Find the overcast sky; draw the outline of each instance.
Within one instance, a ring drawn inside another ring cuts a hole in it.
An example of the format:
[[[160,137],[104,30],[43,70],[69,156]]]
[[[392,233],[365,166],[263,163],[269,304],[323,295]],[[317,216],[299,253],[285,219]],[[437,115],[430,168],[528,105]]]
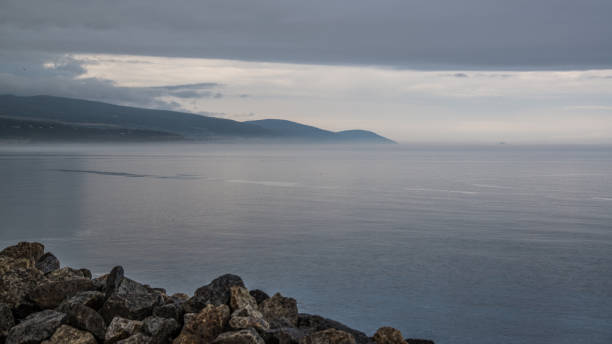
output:
[[[86,1],[53,1],[1,0],[0,5],[0,93],[24,95],[45,94],[100,100],[120,104],[181,110],[235,119],[284,118],[335,130],[359,128],[370,129],[402,142],[545,142],[612,143],[612,0],[517,0],[507,1],[491,0],[263,1],[241,0],[205,1]]]

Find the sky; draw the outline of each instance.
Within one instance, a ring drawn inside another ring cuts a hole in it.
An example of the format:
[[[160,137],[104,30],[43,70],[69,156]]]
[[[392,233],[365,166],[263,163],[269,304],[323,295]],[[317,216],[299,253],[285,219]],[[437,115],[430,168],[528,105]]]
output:
[[[612,143],[612,2],[608,0],[510,0],[377,0],[276,1],[228,0],[219,1],[69,0],[48,1],[2,0],[0,4],[0,94],[32,95],[43,94],[89,99],[140,107],[169,109],[240,120],[283,118],[332,130],[369,129],[400,142],[515,143]]]

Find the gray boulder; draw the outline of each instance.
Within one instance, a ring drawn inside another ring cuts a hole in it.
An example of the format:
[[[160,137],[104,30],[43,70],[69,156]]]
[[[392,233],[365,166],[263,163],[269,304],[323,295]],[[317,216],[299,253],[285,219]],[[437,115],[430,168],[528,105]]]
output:
[[[143,322],[143,332],[151,338],[151,344],[166,344],[170,343],[172,339],[177,333],[180,328],[178,322],[174,319],[152,316],[146,318]]]
[[[15,325],[15,323],[11,309],[7,304],[0,303],[0,343],[3,343],[8,333],[9,329]]]
[[[33,263],[39,260],[44,253],[44,245],[40,243],[34,242],[19,242],[17,245],[7,247],[0,252],[0,256],[9,257],[15,259],[27,259]]]
[[[93,290],[96,289],[91,280],[83,278],[78,278],[78,279],[54,281],[45,282],[39,285],[28,293],[28,298],[40,307],[44,309],[55,308],[64,300],[69,297],[71,297],[81,292]]]
[[[155,307],[153,310],[152,315],[154,316],[173,319],[178,322],[182,322],[184,312],[183,308],[181,304],[175,303],[169,303],[164,305]]]
[[[108,275],[106,279],[106,284],[105,288],[106,296],[109,297],[120,285],[124,278],[124,270],[122,266],[115,266]]]
[[[222,333],[212,342],[215,344],[265,344],[264,340],[259,335],[254,329],[246,329],[242,330]]]
[[[62,303],[77,303],[82,304],[95,310],[99,310],[105,302],[105,294],[101,292],[97,291],[84,291],[86,292],[81,292],[67,299]]]
[[[237,330],[239,329],[254,328],[260,331],[270,330],[270,325],[264,318],[262,313],[255,309],[249,306],[246,307],[233,312],[229,321],[229,327]]]
[[[40,344],[97,344],[96,340],[92,334],[88,332],[76,329],[67,325],[61,325],[55,332],[50,339],[44,341]]]
[[[86,271],[89,271],[86,269],[76,269],[69,267],[64,267],[50,272],[45,275],[46,278],[51,281],[65,281],[77,279],[90,279],[90,274],[88,275]]]
[[[274,296],[264,301],[259,305],[259,309],[272,328],[289,327],[296,327],[298,320],[298,312],[296,300],[292,298],[284,297],[278,292]]]
[[[106,326],[104,320],[101,315],[91,308],[79,303],[64,303],[59,306],[57,310],[67,315],[67,323],[75,328],[87,331],[93,334],[97,339],[102,340],[105,338]]]
[[[187,313],[197,313],[208,304],[219,305],[228,304],[230,299],[230,288],[233,286],[245,287],[242,279],[238,276],[230,274],[226,274],[214,279],[211,283],[196,290],[193,297],[186,301],[183,306]]]
[[[268,294],[261,290],[257,289],[249,291],[250,295],[254,297],[258,305],[259,304],[269,298],[270,298]]]
[[[346,332],[352,334],[358,344],[370,344],[374,341],[364,333],[360,331],[351,328],[339,322],[316,315],[312,315],[303,313],[298,314],[298,328],[311,332],[315,332],[325,330],[330,328]]]
[[[42,270],[40,271],[44,274],[51,272],[60,268],[60,263],[58,259],[51,253],[47,252],[39,258],[35,265],[37,269]]]
[[[131,320],[120,317],[113,318],[108,327],[105,334],[104,341],[106,344],[110,344],[115,343],[121,340],[129,337],[140,331],[143,325],[142,321]]]
[[[159,293],[149,290],[139,283],[127,278],[123,278],[120,283],[107,299],[100,312],[108,324],[114,317],[118,316],[134,320],[142,320],[152,314],[153,308],[163,304],[163,299]]]
[[[287,327],[283,328],[272,329],[260,332],[263,338],[267,344],[298,344],[301,339],[307,334],[306,331],[296,328]]]
[[[40,342],[52,336],[57,329],[66,321],[67,315],[53,310],[46,310],[41,312],[35,313],[30,315],[17,325],[11,328],[6,339],[6,344],[27,344]]]

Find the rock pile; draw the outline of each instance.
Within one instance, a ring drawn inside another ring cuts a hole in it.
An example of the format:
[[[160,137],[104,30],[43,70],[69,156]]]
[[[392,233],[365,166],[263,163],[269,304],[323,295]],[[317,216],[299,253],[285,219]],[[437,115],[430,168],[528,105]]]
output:
[[[192,297],[185,294],[168,295],[164,289],[151,287],[125,277],[122,266],[116,267],[108,274],[93,279],[90,271],[86,269],[60,268],[60,262],[51,252],[44,253],[44,246],[39,243],[23,242],[0,251],[0,344],[29,344],[33,343],[56,344],[68,343],[87,344],[105,343],[130,344],[327,344],[434,344],[429,340],[404,339],[398,330],[383,326],[372,337],[332,320],[315,315],[299,313],[295,299],[276,294],[271,297],[261,290],[248,290],[239,276],[229,274],[218,277],[208,284],[197,289]]]

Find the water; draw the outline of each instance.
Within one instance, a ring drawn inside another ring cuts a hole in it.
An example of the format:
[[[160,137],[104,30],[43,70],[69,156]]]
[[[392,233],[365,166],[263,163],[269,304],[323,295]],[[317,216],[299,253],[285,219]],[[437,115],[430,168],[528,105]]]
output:
[[[393,146],[371,148],[238,145],[106,146],[0,146],[0,243],[3,247],[20,240],[40,240],[67,265],[91,268],[94,273],[106,273],[116,264],[123,264],[129,277],[174,291],[192,292],[223,272],[240,274],[249,287],[296,297],[301,311],[322,314],[372,334],[380,325],[392,325],[409,337],[432,338],[438,343],[612,343],[612,149],[608,147],[464,147],[460,148]]]

